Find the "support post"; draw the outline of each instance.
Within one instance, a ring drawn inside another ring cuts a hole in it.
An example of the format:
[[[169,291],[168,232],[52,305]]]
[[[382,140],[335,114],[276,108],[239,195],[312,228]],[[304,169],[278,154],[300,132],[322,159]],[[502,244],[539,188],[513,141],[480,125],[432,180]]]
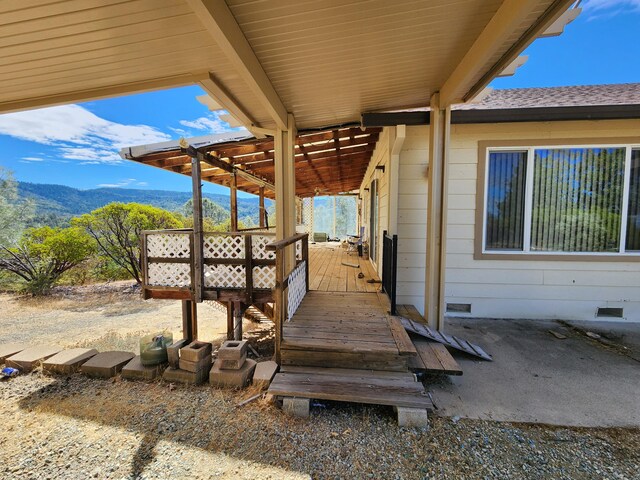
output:
[[[227,340],[234,340],[234,302],[228,300],[227,305]]]
[[[193,227],[194,237],[192,257],[194,277],[192,282],[192,286],[194,294],[194,300],[198,303],[202,302],[204,278],[203,263],[204,252],[203,247],[204,242],[203,237],[202,198],[201,166],[199,154],[191,157],[192,175],[192,189],[193,211]]]
[[[197,304],[190,300],[182,300],[182,311],[183,333],[183,338],[190,342],[197,339],[198,335],[197,328]]]
[[[332,236],[335,240],[336,236],[336,228],[337,212],[336,197],[334,194],[333,199],[333,211],[332,232]]]
[[[243,332],[243,327],[242,323],[245,309],[245,305],[240,302],[234,302],[233,315],[233,340],[242,340]]]
[[[238,231],[238,222],[237,199],[237,177],[235,174],[231,174],[230,197],[230,212],[231,214],[230,229],[233,233]]]
[[[259,189],[259,225],[261,228],[265,228],[266,224],[266,216],[265,203],[264,190],[265,190],[264,186],[260,186]]]
[[[444,107],[440,102],[440,95],[437,91],[431,98],[430,125],[429,160],[427,222],[427,259],[425,277],[425,313],[429,325],[441,331],[444,329],[444,298],[446,247],[447,194],[448,161],[450,138],[450,123],[451,115],[449,106]]]
[[[282,240],[295,234],[295,223],[296,219],[295,210],[296,201],[295,192],[295,176],[294,159],[296,130],[293,115],[289,114],[287,130],[278,129],[274,139],[275,155],[276,214],[276,240]],[[285,250],[285,276],[294,268],[295,247],[290,245]]]

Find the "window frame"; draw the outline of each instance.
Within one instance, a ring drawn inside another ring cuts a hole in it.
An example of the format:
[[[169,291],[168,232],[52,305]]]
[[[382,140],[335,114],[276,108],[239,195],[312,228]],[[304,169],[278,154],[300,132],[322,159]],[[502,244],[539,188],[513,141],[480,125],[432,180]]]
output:
[[[626,138],[604,138],[588,139],[584,138],[548,139],[536,139],[516,141],[506,140],[482,141],[478,142],[478,151],[474,253],[474,260],[518,260],[557,261],[640,261],[640,251],[624,251],[626,239],[632,150],[640,148],[640,138]],[[535,149],[559,149],[561,148],[625,148],[623,191],[619,250],[615,252],[540,252],[530,251],[533,195],[531,189],[533,182]],[[527,151],[526,164],[523,251],[507,250],[485,250],[486,228],[487,190],[489,157],[490,153],[500,151]]]

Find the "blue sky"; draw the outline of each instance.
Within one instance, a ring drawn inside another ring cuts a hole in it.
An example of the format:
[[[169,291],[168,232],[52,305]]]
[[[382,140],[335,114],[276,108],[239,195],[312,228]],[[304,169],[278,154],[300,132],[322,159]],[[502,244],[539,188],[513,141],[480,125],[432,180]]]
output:
[[[117,153],[121,147],[158,142],[177,138],[217,133],[228,130],[228,126],[194,98],[204,93],[197,87],[187,87],[32,111],[0,115],[0,165],[12,171],[18,180],[40,183],[57,183],[84,189],[111,186],[188,191],[192,187],[187,177],[121,160]],[[640,0],[586,0],[582,2],[583,12],[559,37],[538,39],[527,49],[528,61],[514,76],[495,80],[491,86],[495,88],[510,88],[640,82]],[[204,188],[206,192],[227,194],[229,190],[206,182]]]

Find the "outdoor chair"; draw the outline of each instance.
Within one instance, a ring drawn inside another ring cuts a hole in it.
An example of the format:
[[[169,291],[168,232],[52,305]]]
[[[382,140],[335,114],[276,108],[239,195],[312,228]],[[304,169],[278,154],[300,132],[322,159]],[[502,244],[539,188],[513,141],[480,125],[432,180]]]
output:
[[[348,235],[347,239],[348,247],[347,254],[356,253],[360,254],[360,250],[362,246],[364,235],[364,226],[361,225],[359,235]]]

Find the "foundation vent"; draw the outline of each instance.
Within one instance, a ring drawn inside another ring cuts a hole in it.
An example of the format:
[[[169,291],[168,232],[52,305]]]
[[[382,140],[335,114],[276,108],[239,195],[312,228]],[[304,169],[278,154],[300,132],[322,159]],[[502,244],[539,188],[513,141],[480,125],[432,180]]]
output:
[[[451,313],[471,313],[471,304],[457,303],[447,303],[446,306],[446,312]]]
[[[615,318],[623,318],[623,308],[601,307],[597,309],[596,317]]]

